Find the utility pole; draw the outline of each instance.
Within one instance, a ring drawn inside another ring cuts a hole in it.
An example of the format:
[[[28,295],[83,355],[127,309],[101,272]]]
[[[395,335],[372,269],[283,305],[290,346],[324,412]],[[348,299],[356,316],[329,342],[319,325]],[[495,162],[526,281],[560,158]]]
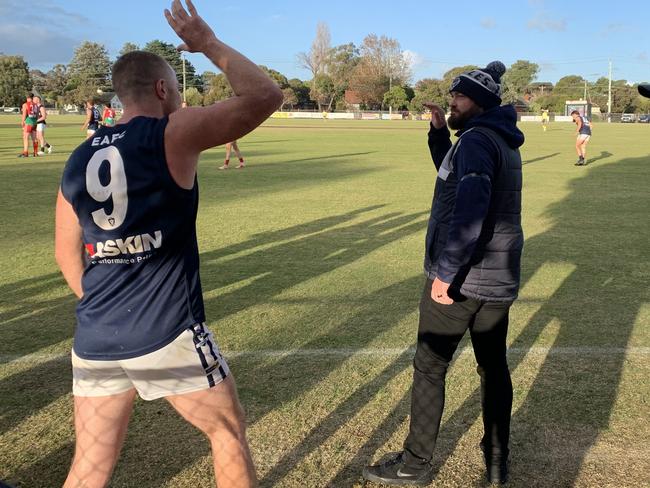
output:
[[[584,91],[583,100],[587,101],[587,80],[584,80]]]
[[[611,119],[612,97],[612,93],[611,89],[612,83],[612,63],[610,59],[609,64],[609,72],[608,93],[608,100],[607,104],[608,118],[608,122],[611,123]]]
[[[186,102],[186,67],[185,58],[184,54],[181,54],[182,60],[182,67],[183,87],[183,102]]]
[[[392,87],[392,53],[390,53],[389,56],[389,92],[391,91]],[[389,104],[389,114],[392,114],[392,104]]]

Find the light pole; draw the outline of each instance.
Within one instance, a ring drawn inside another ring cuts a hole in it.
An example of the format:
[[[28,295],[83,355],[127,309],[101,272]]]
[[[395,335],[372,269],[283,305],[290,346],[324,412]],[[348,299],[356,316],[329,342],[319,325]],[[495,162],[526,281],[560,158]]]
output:
[[[182,71],[183,91],[183,102],[186,103],[186,70],[185,57],[183,53],[181,53],[182,63]]]

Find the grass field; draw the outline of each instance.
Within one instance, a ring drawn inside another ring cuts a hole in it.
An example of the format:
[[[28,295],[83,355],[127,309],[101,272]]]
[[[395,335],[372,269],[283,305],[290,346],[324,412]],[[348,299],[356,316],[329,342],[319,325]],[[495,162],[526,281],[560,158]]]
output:
[[[407,430],[412,355],[417,325],[417,304],[424,280],[421,269],[426,225],[435,175],[426,144],[425,122],[271,120],[240,142],[249,167],[244,170],[216,171],[223,159],[223,148],[206,152],[200,162],[201,203],[198,224],[202,280],[209,321],[235,375],[249,422],[249,435],[262,487],[362,487],[361,466],[400,446]],[[511,312],[509,359],[515,391],[512,431],[511,482],[512,487],[650,487],[650,226],[650,125],[596,125],[586,167],[575,167],[573,124],[552,124],[548,133],[533,123],[524,125],[524,229],[526,234],[521,293]],[[0,360],[0,478],[20,487],[60,487],[73,453],[70,354],[75,302],[58,272],[53,257],[53,208],[60,175],[68,153],[82,141],[81,118],[53,116],[48,135],[56,153],[20,161],[18,118],[0,117]],[[213,483],[208,442],[180,419],[164,401],[137,402],[122,457],[113,476],[112,487],[208,487]],[[479,384],[471,349],[466,342],[449,372],[446,409],[435,459],[437,475],[434,487],[483,487],[483,469],[478,444],[481,433]]]

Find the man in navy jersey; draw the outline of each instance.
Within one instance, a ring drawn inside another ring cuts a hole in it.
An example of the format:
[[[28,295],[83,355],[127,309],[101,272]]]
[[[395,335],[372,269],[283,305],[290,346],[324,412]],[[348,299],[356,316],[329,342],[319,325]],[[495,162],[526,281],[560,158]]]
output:
[[[216,38],[189,0],[187,12],[178,0],[174,0],[170,11],[165,10],[166,19],[183,41],[178,49],[202,53],[226,75],[234,91],[234,97],[207,107],[182,109],[176,74],[163,59],[152,53],[133,51],[116,60],[112,74],[113,86],[124,106],[123,116],[115,127],[100,127],[95,134],[75,150],[67,162],[57,200],[56,219],[56,258],[67,282],[79,299],[72,357],[76,444],[74,459],[64,487],[106,487],[122,446],[136,391],[145,401],[163,397],[187,420],[206,434],[211,443],[217,485],[249,487],[257,483],[246,439],[244,417],[228,367],[206,326],[200,281],[195,222],[198,205],[197,162],[201,151],[240,138],[263,122],[282,102],[282,92],[255,64]]]
[[[577,110],[570,112],[574,122],[577,125],[576,132],[577,137],[576,142],[576,150],[579,156],[577,162],[573,165],[579,166],[587,165],[585,158],[586,154],[586,148],[592,134],[593,127],[590,121],[586,117],[581,115]]]
[[[95,105],[94,99],[91,98],[86,101],[86,118],[81,130],[86,129],[86,137],[88,138],[92,137],[99,127],[102,120],[99,110]]]

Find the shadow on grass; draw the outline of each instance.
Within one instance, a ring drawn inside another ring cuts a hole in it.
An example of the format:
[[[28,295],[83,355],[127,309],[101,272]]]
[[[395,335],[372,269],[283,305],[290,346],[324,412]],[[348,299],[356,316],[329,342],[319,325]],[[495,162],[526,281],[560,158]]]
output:
[[[423,213],[408,214],[390,213],[365,218],[362,222],[355,222],[362,214],[382,208],[378,205],[355,210],[286,229],[257,235],[237,249],[249,249],[262,245],[270,245],[267,249],[221,263],[214,262],[224,252],[202,253],[204,288],[206,292],[254,276],[262,269],[266,274],[260,279],[231,293],[224,293],[217,298],[205,300],[209,317],[218,319],[252,306],[266,302],[276,295],[300,283],[349,264],[394,241],[424,231]],[[115,474],[117,480],[139,480],[141,486],[160,486],[199,458],[209,453],[209,447],[196,432],[179,419],[165,420],[163,425],[153,419],[147,420],[135,413],[147,426],[143,439],[126,442],[123,459]],[[2,433],[10,430],[41,409],[70,391],[69,362],[56,359],[0,380],[0,394],[11,398],[3,412]],[[291,386],[278,388],[278,371],[295,371],[282,358],[271,367],[267,364],[252,367],[250,376],[245,374],[240,384],[240,393],[244,401],[254,404],[254,420],[278,407],[291,397],[298,398],[326,376],[334,365],[330,363],[310,374],[291,379]],[[403,299],[403,305],[392,315],[365,307],[362,312],[366,329],[354,347],[363,347],[381,331],[393,326],[404,313],[410,313],[415,305],[408,300],[417,280],[412,279],[377,292],[385,300]],[[31,486],[51,486],[62,481],[65,467],[58,471],[48,468],[51,460],[69,459],[73,446],[67,443],[55,451],[6,477],[11,482],[21,482]],[[303,347],[311,348],[339,340],[360,321],[359,317],[321,334]],[[170,439],[178,435],[194,445],[191,449],[184,449],[184,455],[169,459],[170,444],[166,442],[151,443],[151,439]],[[255,407],[256,392],[263,390],[265,385],[273,385],[272,393]],[[49,275],[25,284],[22,288],[44,286],[57,275]],[[139,410],[167,412],[169,408],[145,404]],[[157,466],[148,472],[149,480],[142,480],[142,464]],[[33,398],[34,392],[46,376],[48,385]],[[275,337],[266,337],[261,345],[272,343]],[[57,313],[69,319],[71,311]],[[236,358],[232,361],[234,371],[240,359]],[[20,297],[21,290],[13,291]],[[355,338],[360,328],[355,328]]]
[[[580,346],[626,349],[640,307],[647,298],[648,282],[637,269],[647,246],[648,230],[640,231],[638,224],[648,205],[633,199],[622,201],[614,192],[594,199],[594,189],[632,187],[641,190],[650,173],[647,158],[637,158],[594,169],[583,177],[571,181],[571,192],[567,198],[549,207],[548,216],[558,223],[551,229],[526,241],[522,273],[522,285],[547,263],[571,262],[576,268],[532,317],[511,345],[525,351],[531,348],[554,320],[561,324],[551,348],[577,348],[573,355],[548,354],[526,396],[524,403],[514,414],[512,422],[511,452],[511,486],[574,486],[586,456],[601,434],[608,429],[625,361],[625,353],[580,354]],[[442,426],[433,461],[436,474],[453,453],[463,435],[480,416],[480,391],[476,388]],[[509,357],[510,370],[514,372],[522,365],[525,354]],[[361,471],[362,465],[346,465],[338,473]],[[392,432],[377,432],[372,437],[389,438]],[[594,275],[602,275],[601,282],[594,282]],[[622,222],[621,215],[628,217]]]
[[[601,151],[601,154],[595,157],[591,158],[587,158],[587,165],[591,164],[610,157],[614,155],[613,154],[607,151]]]
[[[551,158],[560,154],[562,154],[560,152],[557,152],[543,156],[531,159],[526,160],[522,162],[522,165],[530,164],[536,162],[547,159]]]
[[[551,323],[559,323],[552,347],[577,349],[572,355],[548,354],[512,421],[512,458],[510,486],[574,486],[588,451],[609,426],[624,365],[625,354],[580,354],[580,346],[626,348],[641,304],[647,298],[648,282],[638,268],[647,248],[648,230],[640,227],[648,205],[645,186],[650,168],[646,157],[598,167],[571,181],[570,195],[549,207],[547,217],[557,223],[546,232],[527,240],[523,264],[522,285],[548,263],[568,263],[576,267],[524,326],[512,345],[527,352],[553,331]],[[258,235],[232,252],[265,244],[271,247],[219,263],[227,253],[222,250],[202,254],[204,283],[207,292],[242,282],[251,277],[259,278],[236,290],[205,301],[209,317],[222,318],[257,303],[264,303],[284,290],[352,262],[393,241],[425,229],[419,214],[386,214],[352,223],[370,207],[276,232]],[[210,452],[206,443],[180,419],[158,423],[155,413],[166,414],[168,407],[161,403],[139,405],[135,415],[139,422],[125,446],[124,458],[115,474],[115,483],[138,479],[140,486],[160,486]],[[305,360],[305,371],[295,372],[295,358],[284,358],[243,368],[245,360],[237,357],[231,362],[238,375],[243,403],[250,407],[253,422],[287,402],[298,399],[334,370],[346,357],[314,365]],[[401,319],[416,310],[422,279],[416,276],[371,294],[366,307],[300,347],[307,349],[340,342],[351,327],[362,327],[350,340],[352,349],[364,347],[377,335],[390,329]],[[374,378],[368,380],[306,434],[302,442],[285,454],[263,479],[265,485],[276,485],[311,452],[316,450],[409,364],[400,356]],[[329,486],[344,487],[356,483],[369,454],[393,436],[408,412],[407,392],[390,414],[373,432],[366,443],[337,472]],[[471,425],[480,417],[480,395],[477,388],[444,423],[434,457],[436,472],[446,463]],[[71,443],[10,475],[7,481],[30,481],[29,486],[51,486],[41,479],[52,460],[70,459]],[[46,364],[0,382],[0,389],[30,388],[29,377],[48,377],[54,384],[66,373],[56,364]],[[46,404],[37,402],[38,408],[15,414],[20,406],[14,406],[8,428]],[[510,356],[510,369],[517,374],[524,361],[525,354]],[[623,198],[606,188],[627,188],[637,198]],[[282,341],[282,337],[260,337],[264,344]],[[142,465],[156,468],[146,470],[150,478],[141,481]],[[389,299],[394,306],[383,309],[375,305]],[[183,444],[183,457],[169,454]],[[64,394],[59,386],[52,396]],[[448,385],[451,396],[455,385]]]

